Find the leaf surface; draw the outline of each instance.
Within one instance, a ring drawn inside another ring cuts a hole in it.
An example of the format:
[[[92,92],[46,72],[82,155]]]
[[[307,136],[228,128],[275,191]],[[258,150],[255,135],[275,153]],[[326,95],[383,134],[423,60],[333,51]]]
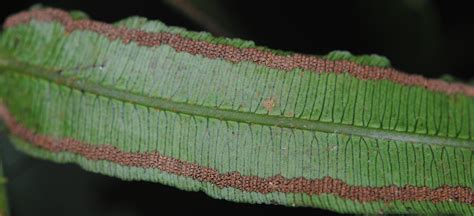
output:
[[[445,213],[472,214],[474,202],[473,180],[474,146],[472,120],[474,88],[467,85],[409,75],[391,68],[388,60],[379,56],[353,56],[349,53],[337,51],[321,57],[270,50],[239,39],[216,38],[206,33],[197,33],[136,17],[129,18],[111,25],[84,19],[76,20],[63,10],[49,9],[35,9],[12,16],[4,24],[5,29],[0,38],[0,115],[9,129],[16,147],[34,156],[60,162],[75,162],[87,170],[130,180],[146,180],[174,186],[185,190],[203,191],[213,197],[239,202],[318,207],[346,213]]]

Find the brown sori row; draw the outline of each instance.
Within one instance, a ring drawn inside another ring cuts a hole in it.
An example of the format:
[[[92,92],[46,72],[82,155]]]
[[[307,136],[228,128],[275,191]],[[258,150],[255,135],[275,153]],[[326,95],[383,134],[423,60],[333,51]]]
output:
[[[269,51],[263,50],[256,48],[239,48],[228,45],[211,43],[204,41],[195,40],[183,37],[178,34],[149,32],[133,29],[129,29],[91,20],[73,20],[69,14],[62,10],[50,8],[38,9],[19,13],[8,18],[3,25],[6,29],[20,24],[29,23],[32,19],[40,21],[56,21],[62,23],[65,27],[66,31],[70,32],[76,30],[84,30],[96,32],[103,35],[111,40],[121,39],[124,43],[135,42],[139,45],[144,46],[158,46],[162,44],[166,44],[172,47],[179,52],[185,52],[196,55],[201,55],[213,59],[223,59],[235,63],[244,61],[248,61],[268,67],[286,71],[290,71],[296,68],[312,71],[319,73],[324,72],[331,72],[338,73],[347,72],[360,79],[369,80],[379,80],[386,79],[401,84],[419,86],[432,90],[449,94],[456,93],[461,93],[470,96],[474,96],[474,87],[460,83],[448,83],[442,80],[425,78],[418,75],[412,75],[389,68],[361,65],[350,61],[342,60],[336,61],[308,55],[296,54],[284,56],[275,54]]]
[[[229,187],[249,192],[258,192],[264,194],[273,192],[294,193],[304,193],[309,195],[332,194],[342,198],[360,202],[383,201],[387,202],[396,201],[427,201],[431,202],[452,201],[474,205],[474,193],[471,188],[458,186],[454,187],[445,185],[434,189],[427,187],[420,187],[408,185],[402,187],[392,186],[377,187],[349,185],[341,180],[328,176],[321,179],[308,179],[301,177],[289,179],[280,175],[264,178],[257,176],[245,176],[237,172],[221,173],[215,169],[188,162],[162,155],[158,152],[142,153],[135,153],[125,152],[111,145],[92,145],[69,138],[61,139],[35,133],[31,130],[21,125],[9,112],[6,106],[0,104],[0,119],[3,119],[12,134],[40,148],[53,152],[69,152],[77,154],[90,160],[104,160],[125,166],[156,169],[174,175],[188,177],[198,181],[212,183],[220,188]]]

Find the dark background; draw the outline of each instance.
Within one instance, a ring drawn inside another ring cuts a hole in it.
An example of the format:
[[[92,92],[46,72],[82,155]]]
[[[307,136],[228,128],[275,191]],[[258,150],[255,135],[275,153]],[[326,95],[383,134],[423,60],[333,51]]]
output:
[[[257,44],[277,49],[313,54],[325,54],[332,50],[348,50],[355,54],[380,54],[389,58],[393,66],[408,73],[415,73],[430,77],[439,77],[445,74],[449,74],[461,80],[467,81],[471,79],[474,66],[474,12],[468,2],[451,1],[407,0],[311,1],[230,1],[204,0],[197,4],[193,0],[175,3],[156,1],[141,1],[137,0],[120,3],[115,1],[61,1],[41,1],[44,5],[58,7],[69,10],[76,9],[86,12],[93,19],[108,22],[113,22],[132,15],[137,15],[160,20],[169,25],[181,26],[191,30],[206,30],[216,34],[252,40]],[[9,182],[8,189],[11,212],[13,216],[28,215],[153,215],[166,212],[178,214],[191,211],[197,214],[207,213],[272,214],[331,214],[327,211],[307,208],[292,208],[276,206],[241,204],[212,199],[202,193],[186,192],[158,184],[142,182],[128,182],[84,171],[75,165],[60,165],[32,158],[16,151],[4,139],[0,139],[6,174]],[[39,2],[27,0],[2,3],[0,10],[0,18],[2,22],[9,15],[25,9]]]

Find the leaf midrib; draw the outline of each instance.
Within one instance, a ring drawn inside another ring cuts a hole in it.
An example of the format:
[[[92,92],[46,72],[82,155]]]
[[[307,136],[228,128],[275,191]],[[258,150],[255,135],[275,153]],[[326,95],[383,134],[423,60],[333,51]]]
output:
[[[233,110],[228,110],[186,103],[178,102],[156,97],[149,97],[81,80],[77,80],[73,78],[66,78],[60,75],[57,70],[48,69],[44,67],[25,64],[3,54],[0,57],[0,70],[7,70],[54,82],[54,83],[93,94],[115,99],[129,103],[132,103],[167,111],[216,119],[220,120],[242,122],[250,124],[256,124],[294,129],[332,133],[358,136],[378,139],[434,145],[459,147],[463,148],[474,149],[474,140],[447,137],[443,137],[426,134],[419,134],[411,132],[404,132],[384,129],[363,127],[330,122],[324,122],[313,120],[297,119],[289,117],[279,116],[273,116]]]

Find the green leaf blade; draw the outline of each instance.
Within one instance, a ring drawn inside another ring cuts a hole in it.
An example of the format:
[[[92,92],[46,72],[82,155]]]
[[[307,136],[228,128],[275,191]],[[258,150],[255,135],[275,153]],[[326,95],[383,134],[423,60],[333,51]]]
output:
[[[361,79],[350,73],[317,72],[296,68],[287,71],[250,61],[230,62],[224,59],[177,51],[172,45],[144,46],[132,41],[113,40],[95,32],[86,30],[67,31],[59,21],[34,21],[8,28],[0,38],[0,46],[4,52],[0,80],[2,87],[1,96],[4,106],[3,117],[12,130],[19,148],[33,155],[60,162],[76,162],[88,170],[131,180],[148,180],[195,191],[203,191],[214,197],[241,202],[320,207],[342,212],[377,213],[472,213],[473,163],[472,151],[473,145],[471,118],[473,97],[462,93],[447,93],[412,85],[401,84],[391,80]],[[444,197],[424,197],[421,201],[407,191],[406,186],[418,188],[417,193],[424,194],[420,188],[462,190],[461,197],[449,193]],[[354,191],[362,190],[373,191],[369,196],[360,192],[350,193],[325,182],[328,177]],[[279,176],[292,184],[289,188],[268,180]],[[156,152],[163,156],[165,165],[139,158],[153,159]],[[390,187],[396,188],[392,198],[384,190]],[[302,182],[319,183],[324,186],[308,184],[308,188],[299,186]],[[24,136],[26,132],[18,127],[34,131],[34,135]],[[399,191],[407,195],[407,200],[400,200]],[[172,31],[165,26],[155,31]],[[182,167],[201,170],[195,173]],[[84,148],[98,149],[91,152]]]

